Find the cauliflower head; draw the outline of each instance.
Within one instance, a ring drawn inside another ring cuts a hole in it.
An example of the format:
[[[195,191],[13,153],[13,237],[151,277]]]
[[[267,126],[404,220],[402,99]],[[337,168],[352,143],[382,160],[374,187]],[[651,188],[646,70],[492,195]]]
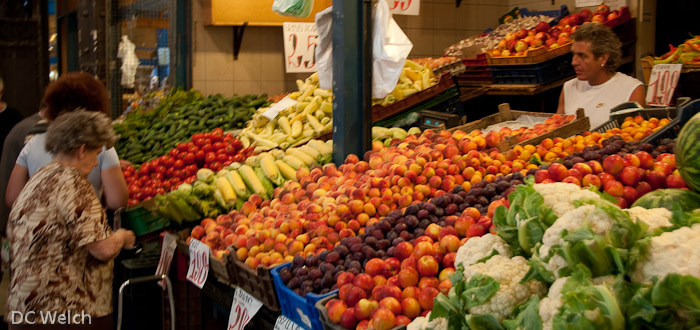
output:
[[[552,226],[545,231],[542,242],[543,244],[540,248],[539,252],[540,256],[546,256],[553,245],[564,244],[564,240],[560,236],[565,229],[570,232],[583,227],[589,225],[592,230],[595,234],[602,234],[609,230],[613,227],[613,221],[607,213],[593,205],[583,205],[567,212],[557,219]]]
[[[439,317],[431,321],[430,322],[430,312],[424,317],[420,316],[415,318],[412,322],[407,325],[407,330],[424,330],[428,329],[437,330],[447,330],[448,326],[448,322],[447,318]]]
[[[688,275],[700,277],[700,258],[700,224],[695,224],[691,227],[682,227],[671,232],[667,232],[655,237],[651,237],[648,251],[644,260],[637,264],[631,275],[631,279],[635,282],[643,282],[650,283],[653,276],[657,276],[660,279],[671,273],[676,273],[680,275]]]
[[[557,183],[541,184],[536,184],[532,186],[539,194],[543,196],[545,205],[553,210],[556,216],[560,217],[567,212],[576,208],[573,204],[574,201],[584,198],[600,198],[600,196],[591,190],[583,189],[578,185],[569,183],[555,182]]]
[[[495,250],[501,255],[510,258],[511,254],[509,247],[505,241],[499,236],[488,233],[480,237],[471,237],[458,249],[455,260],[455,265],[459,265],[461,263],[466,267],[476,263],[478,261],[490,255],[493,250]]]
[[[488,301],[481,305],[469,308],[469,313],[474,314],[491,314],[500,322],[510,315],[515,307],[519,304],[526,301],[535,295],[543,296],[547,289],[544,283],[534,280],[529,281],[525,283],[520,283],[521,279],[526,275],[530,268],[525,258],[519,256],[511,258],[501,255],[496,255],[483,263],[479,263],[466,267],[464,273],[465,277],[465,281],[469,281],[474,275],[479,274],[488,276],[500,283],[499,289]]]
[[[647,232],[653,233],[655,229],[662,227],[669,227],[673,225],[670,220],[672,216],[672,212],[665,208],[658,208],[648,209],[641,207],[634,207],[626,210],[634,222],[640,221],[644,223],[648,226]]]

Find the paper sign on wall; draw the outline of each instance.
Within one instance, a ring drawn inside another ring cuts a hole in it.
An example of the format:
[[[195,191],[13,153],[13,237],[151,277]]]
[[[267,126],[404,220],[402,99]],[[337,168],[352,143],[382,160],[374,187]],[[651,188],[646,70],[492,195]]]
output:
[[[657,106],[668,106],[676,89],[682,68],[682,64],[658,64],[653,66],[646,95],[646,101],[648,105]]]
[[[419,15],[420,9],[420,0],[388,0],[389,4],[389,8],[391,13],[397,15]]]
[[[167,275],[169,272],[170,266],[173,258],[177,243],[176,242],[176,235],[166,232],[164,236],[163,241],[160,259],[156,271],[155,275]],[[159,281],[159,285],[164,288],[162,281]]]
[[[239,287],[238,286],[235,290],[231,308],[227,330],[243,330],[248,323],[258,311],[262,305],[262,302],[258,300]]]
[[[318,36],[315,23],[303,23],[285,22],[283,25],[283,31],[285,55],[285,68],[287,73],[313,72],[317,72],[315,50],[318,44]]]
[[[187,275],[187,280],[191,282],[201,289],[205,285],[209,270],[209,263],[210,247],[195,239],[191,239],[189,245],[190,262]]]

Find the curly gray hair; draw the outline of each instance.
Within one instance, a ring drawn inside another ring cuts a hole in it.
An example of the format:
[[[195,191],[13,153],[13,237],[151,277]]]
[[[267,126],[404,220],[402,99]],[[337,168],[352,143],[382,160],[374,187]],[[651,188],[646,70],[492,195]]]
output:
[[[50,124],[47,130],[45,149],[54,155],[61,154],[69,154],[76,151],[84,144],[88,150],[98,149],[103,147],[110,148],[116,143],[117,137],[112,128],[112,124],[110,118],[104,113],[80,110],[63,114]]]
[[[622,56],[621,48],[622,44],[616,34],[608,27],[603,24],[596,22],[591,22],[578,27],[572,36],[574,41],[588,41],[591,45],[591,51],[596,59],[605,54],[609,54],[609,57],[605,64],[606,70],[611,73],[615,72],[620,64]]]

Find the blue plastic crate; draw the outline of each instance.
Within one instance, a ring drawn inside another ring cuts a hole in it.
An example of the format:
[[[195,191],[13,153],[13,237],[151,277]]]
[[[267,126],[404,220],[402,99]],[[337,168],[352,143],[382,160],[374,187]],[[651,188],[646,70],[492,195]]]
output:
[[[279,274],[279,270],[290,267],[291,263],[286,263],[272,269],[271,272],[282,313],[285,316],[301,327],[307,330],[324,330],[323,325],[320,319],[318,311],[315,306],[316,302],[324,298],[337,293],[337,290],[322,295],[310,293],[303,297],[300,296],[286,286],[282,281]]]
[[[494,65],[490,67],[494,84],[546,84],[561,79],[573,76],[575,72],[571,64],[572,53],[567,53],[544,62],[530,65]]]
[[[566,5],[561,5],[560,10],[538,11],[532,11],[532,12],[525,8],[520,8],[519,10],[522,17],[528,17],[532,16],[543,15],[552,17],[556,17],[548,23],[552,26],[556,25],[561,19],[571,14],[570,13]]]

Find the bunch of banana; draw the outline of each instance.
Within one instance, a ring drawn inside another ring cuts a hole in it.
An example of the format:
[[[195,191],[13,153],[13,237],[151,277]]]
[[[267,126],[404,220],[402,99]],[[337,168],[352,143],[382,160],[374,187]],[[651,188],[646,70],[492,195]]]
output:
[[[260,108],[238,137],[246,148],[252,145],[256,147],[256,152],[277,148],[286,149],[292,146],[303,144],[313,138],[323,135],[332,131],[332,91],[319,89],[318,74],[314,73],[304,81],[297,80],[298,91],[292,93],[288,96],[297,101],[297,103],[281,111],[271,120],[262,115],[271,108]]]
[[[423,66],[411,60],[407,59],[397,84],[393,91],[382,99],[373,98],[372,104],[375,105],[387,106],[396,102],[404,99],[409,96],[429,88],[437,84],[438,80],[435,76],[432,69],[427,66]]]
[[[283,185],[286,181],[297,180],[296,173],[299,168],[326,164],[332,160],[332,140],[325,142],[318,140],[312,140],[297,148],[289,148],[285,151],[278,149],[248,157],[244,163],[234,163],[216,173],[209,169],[204,168],[197,171],[197,178],[191,185],[186,183],[179,186],[178,189],[165,195],[158,195],[155,199],[157,204],[156,212],[179,223],[200,220],[205,217],[214,218],[220,214],[227,213],[234,209],[240,209],[245,201],[253,194],[257,194],[265,200],[273,198],[273,193],[275,188]]]

